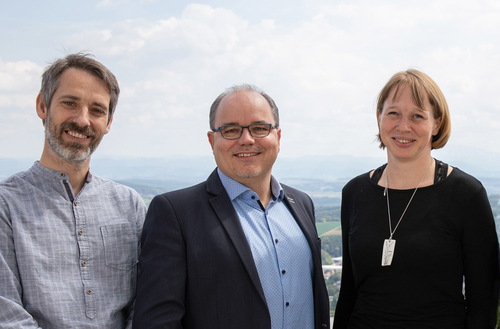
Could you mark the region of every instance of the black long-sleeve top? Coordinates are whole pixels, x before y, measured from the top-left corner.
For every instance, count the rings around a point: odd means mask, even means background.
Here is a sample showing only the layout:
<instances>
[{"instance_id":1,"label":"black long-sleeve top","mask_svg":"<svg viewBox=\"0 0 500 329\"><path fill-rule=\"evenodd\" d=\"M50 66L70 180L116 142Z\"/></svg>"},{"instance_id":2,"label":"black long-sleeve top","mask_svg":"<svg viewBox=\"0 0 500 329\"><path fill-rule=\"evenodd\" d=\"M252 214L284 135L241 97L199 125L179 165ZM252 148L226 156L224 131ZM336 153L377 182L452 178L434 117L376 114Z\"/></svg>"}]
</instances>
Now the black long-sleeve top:
<instances>
[{"instance_id":1,"label":"black long-sleeve top","mask_svg":"<svg viewBox=\"0 0 500 329\"><path fill-rule=\"evenodd\" d=\"M395 328L478 329L495 327L498 298L498 241L492 211L484 188L478 180L455 167L449 176L431 186L419 188L393 237L397 241L392 266L381 266L383 242L390 236L387 205L384 189L371 179L368 173L359 176L350 181L343 189L341 217L343 244L343 266L341 290L335 314L334 329L355 328ZM414 190L389 190L392 228L396 225ZM465 297L463 292L465 282Z\"/></svg>"}]
</instances>

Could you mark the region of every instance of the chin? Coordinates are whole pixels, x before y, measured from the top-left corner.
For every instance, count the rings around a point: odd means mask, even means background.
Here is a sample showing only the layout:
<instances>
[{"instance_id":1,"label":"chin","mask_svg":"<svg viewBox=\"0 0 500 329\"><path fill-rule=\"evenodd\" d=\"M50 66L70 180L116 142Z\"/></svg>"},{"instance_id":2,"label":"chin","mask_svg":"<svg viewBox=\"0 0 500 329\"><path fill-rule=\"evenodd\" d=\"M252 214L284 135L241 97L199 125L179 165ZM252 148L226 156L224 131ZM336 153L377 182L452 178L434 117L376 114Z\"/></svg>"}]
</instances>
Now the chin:
<instances>
[{"instance_id":1,"label":"chin","mask_svg":"<svg viewBox=\"0 0 500 329\"><path fill-rule=\"evenodd\" d=\"M237 177L242 178L254 178L260 175L262 171L260 168L259 169L251 170L235 170L235 173Z\"/></svg>"}]
</instances>

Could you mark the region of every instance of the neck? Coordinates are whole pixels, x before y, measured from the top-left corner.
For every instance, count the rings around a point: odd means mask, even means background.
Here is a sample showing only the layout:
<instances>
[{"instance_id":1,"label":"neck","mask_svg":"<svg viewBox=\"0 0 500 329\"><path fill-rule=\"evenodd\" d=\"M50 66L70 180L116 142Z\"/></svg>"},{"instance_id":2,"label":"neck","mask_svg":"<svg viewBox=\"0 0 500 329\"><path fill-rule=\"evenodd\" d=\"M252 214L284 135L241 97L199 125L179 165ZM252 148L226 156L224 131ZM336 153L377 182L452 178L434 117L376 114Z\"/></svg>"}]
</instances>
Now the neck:
<instances>
[{"instance_id":1,"label":"neck","mask_svg":"<svg viewBox=\"0 0 500 329\"><path fill-rule=\"evenodd\" d=\"M260 201L264 208L266 208L270 201L272 195L271 186L270 181L271 183L271 178L269 177L268 179L256 181L255 178L249 178L248 180L244 181L240 181L240 183L244 185L250 189L258 195Z\"/></svg>"},{"instance_id":2,"label":"neck","mask_svg":"<svg viewBox=\"0 0 500 329\"><path fill-rule=\"evenodd\" d=\"M385 183L386 176L388 181L388 187L394 189L411 189L416 188L418 184L420 187L429 186L434 183L435 161L430 155L429 156L419 160L410 162L392 161L388 160L388 164L381 178L380 183L385 186L386 182Z\"/></svg>"},{"instance_id":3,"label":"neck","mask_svg":"<svg viewBox=\"0 0 500 329\"><path fill-rule=\"evenodd\" d=\"M79 193L83 186L86 180L87 176L89 170L90 158L85 161L81 163L72 162L61 158L46 148L45 147L39 162L43 166L53 170L64 172L68 175L69 179L69 183L71 184L75 196Z\"/></svg>"}]
</instances>

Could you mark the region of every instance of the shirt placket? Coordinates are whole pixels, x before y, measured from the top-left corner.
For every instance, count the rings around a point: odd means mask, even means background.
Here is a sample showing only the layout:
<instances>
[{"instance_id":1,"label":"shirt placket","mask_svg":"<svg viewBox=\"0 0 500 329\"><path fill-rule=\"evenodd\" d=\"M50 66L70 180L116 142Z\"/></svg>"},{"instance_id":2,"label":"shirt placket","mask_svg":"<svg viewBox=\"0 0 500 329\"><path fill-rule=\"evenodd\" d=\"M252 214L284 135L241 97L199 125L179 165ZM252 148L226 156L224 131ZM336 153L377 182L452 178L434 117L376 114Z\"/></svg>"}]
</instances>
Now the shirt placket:
<instances>
[{"instance_id":1,"label":"shirt placket","mask_svg":"<svg viewBox=\"0 0 500 329\"><path fill-rule=\"evenodd\" d=\"M81 276L84 289L85 306L86 306L85 312L87 317L93 319L96 315L96 304L94 287L91 274L91 268L93 265L90 261L90 248L88 234L89 233L87 227L84 212L83 205L78 197L73 202L73 210L75 217L76 228L77 232L76 233L77 241L80 253L79 262Z\"/></svg>"},{"instance_id":2,"label":"shirt placket","mask_svg":"<svg viewBox=\"0 0 500 329\"><path fill-rule=\"evenodd\" d=\"M274 225L272 213L273 213L272 209L276 201L272 200L269 204L265 212L265 218L268 224L269 232L274 243L273 242L280 277L282 297L282 313L283 317L282 320L283 328L286 328L285 324L290 303L290 296L288 292L288 288L289 284L287 278L287 265L284 261L283 253L286 247L284 244L286 243L285 239L284 239L276 234L279 230L275 230Z\"/></svg>"}]
</instances>

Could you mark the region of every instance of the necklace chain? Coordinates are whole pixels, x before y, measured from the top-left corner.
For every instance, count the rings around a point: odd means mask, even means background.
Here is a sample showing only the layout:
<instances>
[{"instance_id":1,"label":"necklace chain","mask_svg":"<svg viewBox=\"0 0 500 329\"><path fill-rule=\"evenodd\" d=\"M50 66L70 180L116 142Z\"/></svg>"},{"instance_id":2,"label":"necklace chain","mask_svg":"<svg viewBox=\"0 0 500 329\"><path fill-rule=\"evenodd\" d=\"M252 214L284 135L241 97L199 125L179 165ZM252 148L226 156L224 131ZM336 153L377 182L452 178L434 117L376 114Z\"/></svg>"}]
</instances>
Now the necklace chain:
<instances>
[{"instance_id":1,"label":"necklace chain","mask_svg":"<svg viewBox=\"0 0 500 329\"><path fill-rule=\"evenodd\" d=\"M394 234L402 220L415 194L427 173L432 163L432 157L431 160L427 168L414 191L400 218L395 227L393 231L392 229L391 218L391 214L389 201L388 180L388 169L386 166L386 172L385 179L386 183L384 191L384 195L385 195L387 200L388 216L389 222L390 236L389 240L392 240L392 238Z\"/></svg>"}]
</instances>

